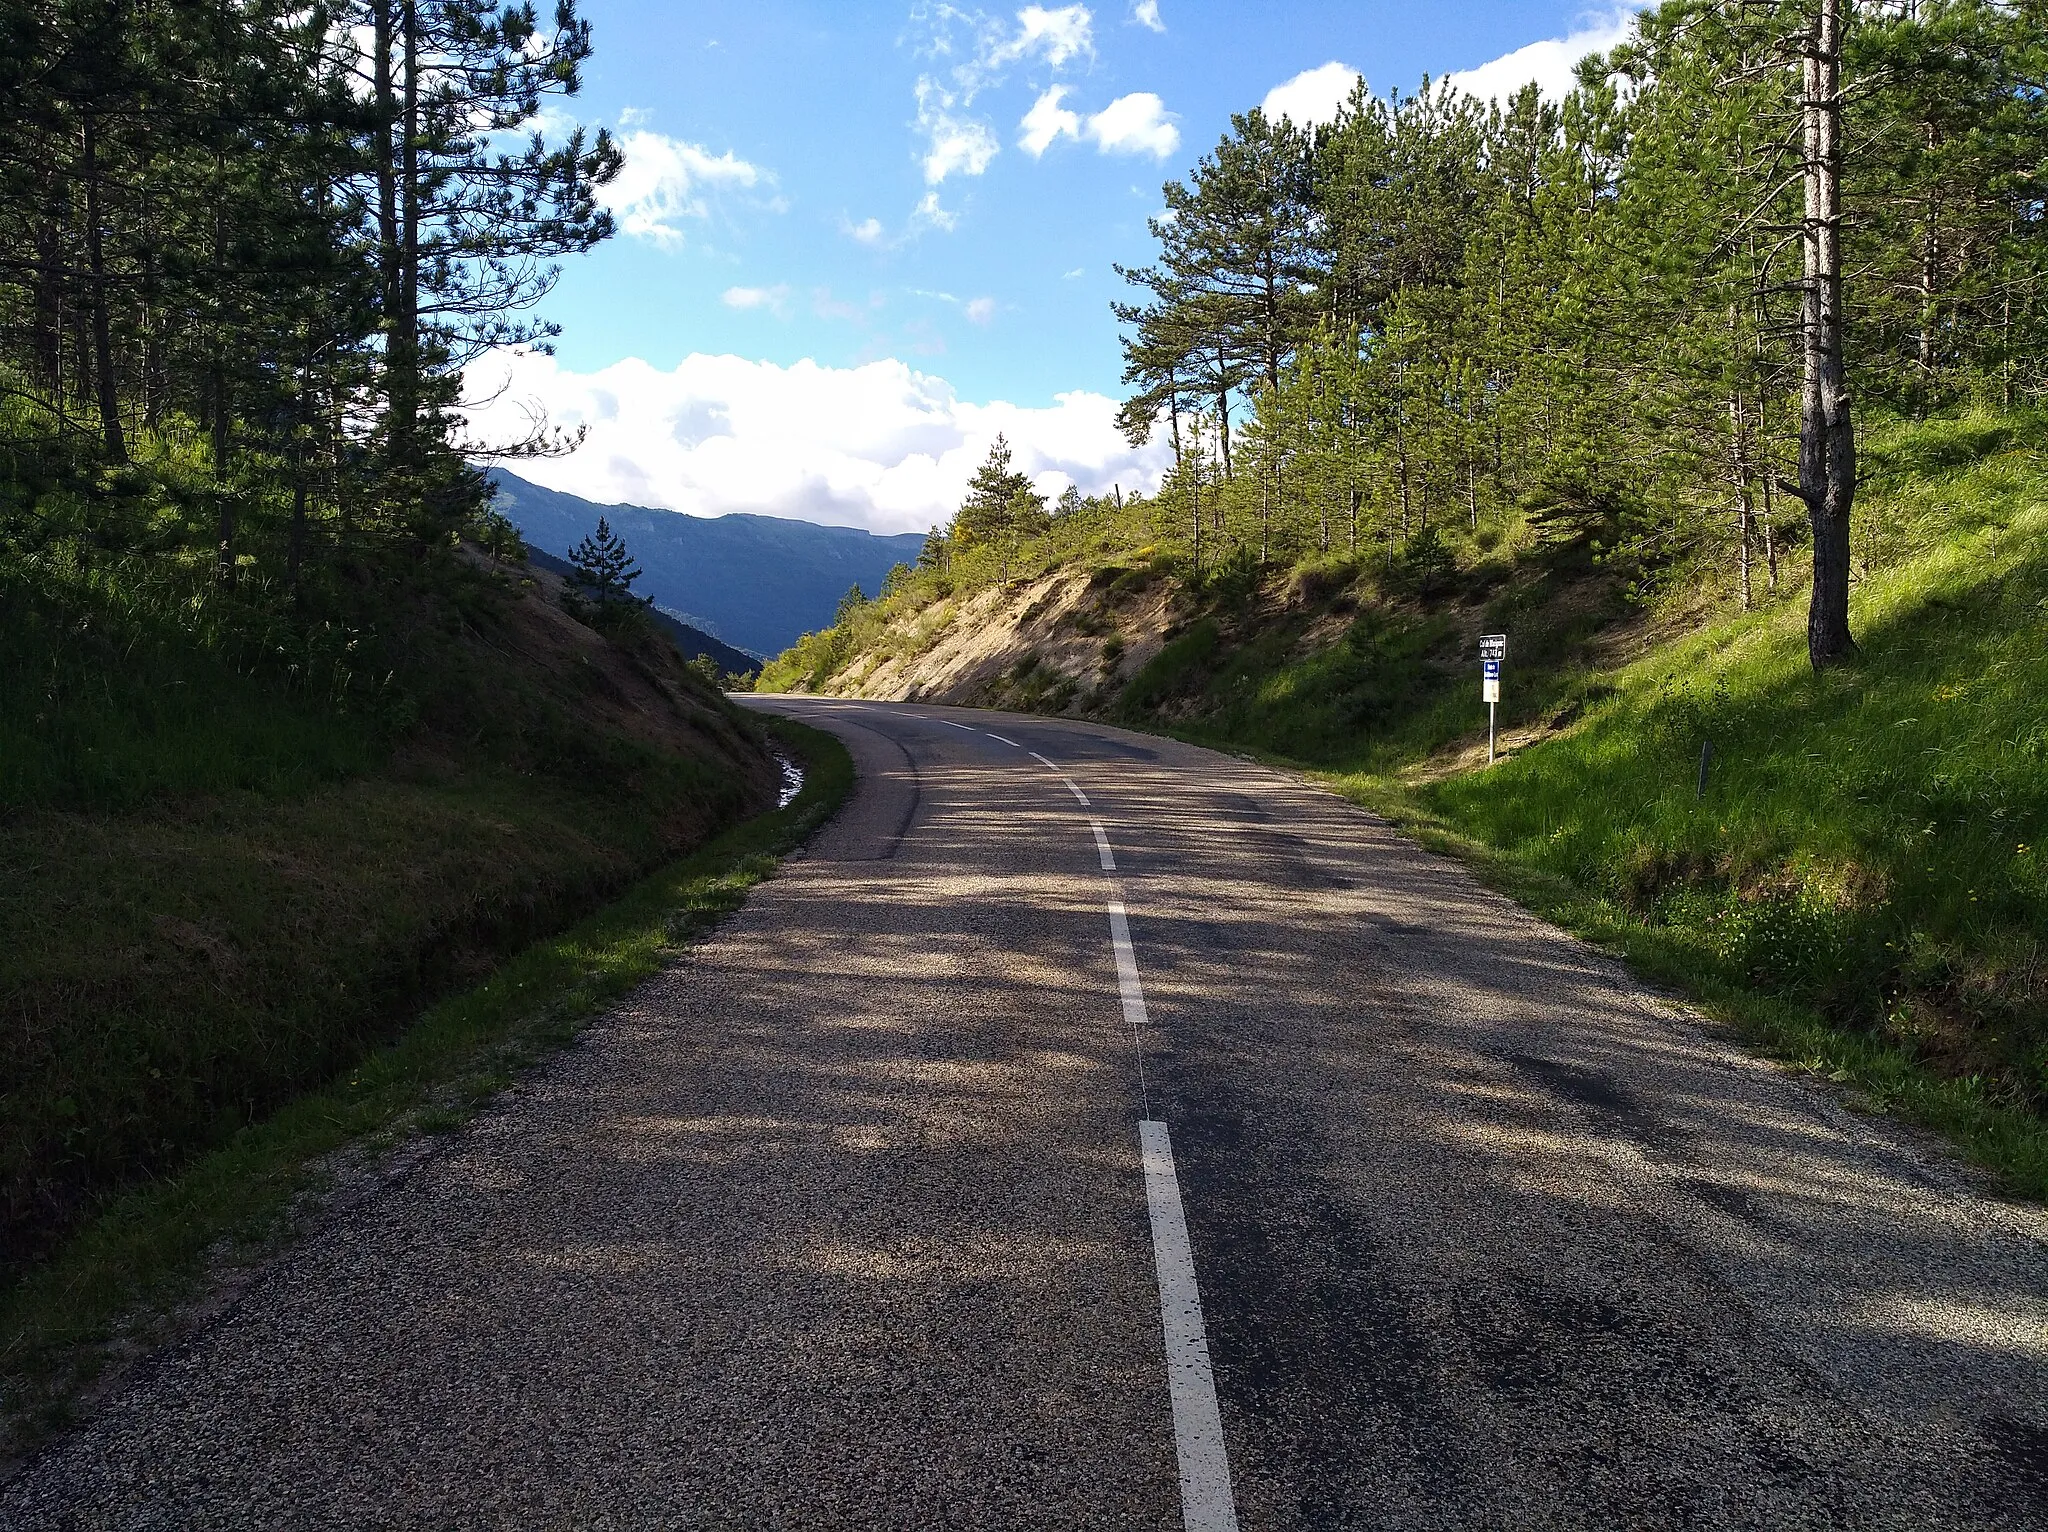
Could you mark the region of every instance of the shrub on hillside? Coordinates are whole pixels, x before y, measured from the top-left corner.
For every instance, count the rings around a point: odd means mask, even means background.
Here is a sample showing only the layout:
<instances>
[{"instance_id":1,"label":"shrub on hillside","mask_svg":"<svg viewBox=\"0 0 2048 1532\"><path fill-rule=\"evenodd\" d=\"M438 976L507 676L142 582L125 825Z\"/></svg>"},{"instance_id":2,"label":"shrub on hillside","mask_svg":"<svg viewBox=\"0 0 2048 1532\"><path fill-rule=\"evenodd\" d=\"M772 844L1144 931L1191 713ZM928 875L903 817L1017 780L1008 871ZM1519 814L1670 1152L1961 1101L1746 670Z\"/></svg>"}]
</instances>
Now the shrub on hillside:
<instances>
[{"instance_id":1,"label":"shrub on hillside","mask_svg":"<svg viewBox=\"0 0 2048 1532\"><path fill-rule=\"evenodd\" d=\"M1303 606L1320 605L1356 582L1360 568L1354 559L1336 554L1310 560L1296 567L1289 578L1289 598L1295 604Z\"/></svg>"}]
</instances>

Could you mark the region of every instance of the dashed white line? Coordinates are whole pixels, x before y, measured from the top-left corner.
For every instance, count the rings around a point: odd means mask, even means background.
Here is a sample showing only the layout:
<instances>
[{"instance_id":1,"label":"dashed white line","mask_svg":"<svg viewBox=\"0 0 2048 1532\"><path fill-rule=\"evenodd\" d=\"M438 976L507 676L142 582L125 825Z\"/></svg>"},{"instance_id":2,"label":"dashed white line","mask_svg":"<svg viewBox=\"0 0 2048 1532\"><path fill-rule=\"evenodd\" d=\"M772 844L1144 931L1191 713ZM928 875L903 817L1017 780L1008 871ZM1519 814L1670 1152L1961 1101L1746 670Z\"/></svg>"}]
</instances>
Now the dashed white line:
<instances>
[{"instance_id":1,"label":"dashed white line","mask_svg":"<svg viewBox=\"0 0 2048 1532\"><path fill-rule=\"evenodd\" d=\"M1143 993L1129 932L1127 916L1121 899L1113 893L1108 900L1108 911L1121 1004L1126 1021L1138 1033L1144 1028L1148 1019ZM1142 1040L1139 1067L1143 1088Z\"/></svg>"},{"instance_id":2,"label":"dashed white line","mask_svg":"<svg viewBox=\"0 0 2048 1532\"><path fill-rule=\"evenodd\" d=\"M1092 807L1090 801L1078 784L1054 763L1036 751L1030 753L1032 757L1053 772L1083 807Z\"/></svg>"},{"instance_id":3,"label":"dashed white line","mask_svg":"<svg viewBox=\"0 0 2048 1532\"><path fill-rule=\"evenodd\" d=\"M1133 1032L1143 1115L1138 1125L1141 1157L1155 1258L1185 1532L1238 1532L1225 1437L1215 1390L1188 1230L1167 1125L1150 1117L1149 1089L1144 1070L1144 1034L1148 1016L1125 907L1113 878L1106 901L1122 1011ZM1104 874L1115 874L1116 862L1104 825L1092 817L1089 822ZM1091 806L1082 789L1051 760L1032 750L1030 756L1058 776L1081 805ZM1020 750L1023 746L991 731L981 731Z\"/></svg>"},{"instance_id":4,"label":"dashed white line","mask_svg":"<svg viewBox=\"0 0 2048 1532\"><path fill-rule=\"evenodd\" d=\"M1091 827L1098 849L1102 871L1112 872L1117 869L1110 843L1103 826L1099 822L1091 821Z\"/></svg>"},{"instance_id":5,"label":"dashed white line","mask_svg":"<svg viewBox=\"0 0 2048 1532\"><path fill-rule=\"evenodd\" d=\"M1138 1128L1159 1287L1171 1406L1174 1422L1185 1532L1236 1532L1237 1525L1226 1444L1221 1423L1187 1228L1167 1126L1161 1122L1145 1119Z\"/></svg>"},{"instance_id":6,"label":"dashed white line","mask_svg":"<svg viewBox=\"0 0 2048 1532\"><path fill-rule=\"evenodd\" d=\"M971 726L958 723L948 719L939 719L938 721L948 726L968 732L979 732Z\"/></svg>"}]
</instances>

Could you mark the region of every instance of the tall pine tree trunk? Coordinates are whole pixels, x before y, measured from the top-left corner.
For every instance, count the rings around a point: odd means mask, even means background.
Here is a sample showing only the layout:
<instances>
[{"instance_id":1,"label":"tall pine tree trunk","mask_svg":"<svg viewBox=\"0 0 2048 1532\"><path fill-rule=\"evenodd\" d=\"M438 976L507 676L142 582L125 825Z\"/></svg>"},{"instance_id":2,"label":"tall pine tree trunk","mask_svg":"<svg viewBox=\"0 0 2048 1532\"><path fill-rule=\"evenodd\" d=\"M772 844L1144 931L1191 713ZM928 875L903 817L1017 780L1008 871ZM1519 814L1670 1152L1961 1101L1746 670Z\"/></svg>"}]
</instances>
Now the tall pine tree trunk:
<instances>
[{"instance_id":1,"label":"tall pine tree trunk","mask_svg":"<svg viewBox=\"0 0 2048 1532\"><path fill-rule=\"evenodd\" d=\"M1220 450L1224 479L1229 482L1233 477L1229 404L1229 390L1227 380L1218 389L1218 430ZM1227 379L1227 367L1225 355L1219 347L1217 358L1219 378Z\"/></svg>"},{"instance_id":2,"label":"tall pine tree trunk","mask_svg":"<svg viewBox=\"0 0 2048 1532\"><path fill-rule=\"evenodd\" d=\"M373 44L372 63L376 126L374 138L377 193L378 265L384 328L387 456L395 464L403 461L408 447L401 404L403 357L402 236L399 214L400 120L395 67L399 0L376 0L373 9Z\"/></svg>"},{"instance_id":3,"label":"tall pine tree trunk","mask_svg":"<svg viewBox=\"0 0 2048 1532\"><path fill-rule=\"evenodd\" d=\"M1169 408L1176 474L1184 467L1184 452L1180 421L1177 368L1169 371Z\"/></svg>"},{"instance_id":4,"label":"tall pine tree trunk","mask_svg":"<svg viewBox=\"0 0 2048 1532\"><path fill-rule=\"evenodd\" d=\"M1815 0L1815 20L1804 41L1802 110L1805 136L1802 329L1804 359L1798 489L1810 512L1813 547L1813 585L1808 626L1810 663L1817 669L1851 660L1857 652L1849 627L1850 519L1855 487L1855 441L1845 364L1842 307L1841 213L1842 131L1841 73L1845 0Z\"/></svg>"},{"instance_id":5,"label":"tall pine tree trunk","mask_svg":"<svg viewBox=\"0 0 2048 1532\"><path fill-rule=\"evenodd\" d=\"M105 259L102 199L103 188L98 155L98 124L95 114L89 110L82 116L80 173L83 183L85 249L89 281L89 297L95 393L105 454L112 463L125 463L127 456L113 356L109 296Z\"/></svg>"},{"instance_id":6,"label":"tall pine tree trunk","mask_svg":"<svg viewBox=\"0 0 2048 1532\"><path fill-rule=\"evenodd\" d=\"M226 291L227 241L225 162L216 150L213 195L212 263L215 294L212 337L209 348L208 381L213 491L217 504L216 580L226 587L236 583L238 519L236 499L226 478L233 441L226 344L230 329L221 319L225 307L218 296Z\"/></svg>"},{"instance_id":7,"label":"tall pine tree trunk","mask_svg":"<svg viewBox=\"0 0 2048 1532\"><path fill-rule=\"evenodd\" d=\"M403 0L401 13L403 52L403 138L400 168L399 370L399 423L403 431L408 466L416 450L419 421L421 357L418 317L420 214L420 133L419 87L420 53L418 0Z\"/></svg>"},{"instance_id":8,"label":"tall pine tree trunk","mask_svg":"<svg viewBox=\"0 0 2048 1532\"><path fill-rule=\"evenodd\" d=\"M1404 540L1410 535L1410 520L1412 507L1411 494L1410 467L1403 412L1397 407L1395 418L1395 434L1401 509L1400 532Z\"/></svg>"}]
</instances>

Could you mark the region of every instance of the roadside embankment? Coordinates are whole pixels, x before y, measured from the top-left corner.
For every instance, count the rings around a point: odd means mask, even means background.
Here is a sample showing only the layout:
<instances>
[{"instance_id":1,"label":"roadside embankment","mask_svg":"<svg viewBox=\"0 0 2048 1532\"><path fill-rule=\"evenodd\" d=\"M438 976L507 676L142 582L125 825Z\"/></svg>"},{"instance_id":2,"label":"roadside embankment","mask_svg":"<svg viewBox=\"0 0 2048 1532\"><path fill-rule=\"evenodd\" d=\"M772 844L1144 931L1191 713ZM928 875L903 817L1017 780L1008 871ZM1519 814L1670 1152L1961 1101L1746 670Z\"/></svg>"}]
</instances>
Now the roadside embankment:
<instances>
[{"instance_id":1,"label":"roadside embankment","mask_svg":"<svg viewBox=\"0 0 2048 1532\"><path fill-rule=\"evenodd\" d=\"M235 1292L295 1237L386 1182L432 1146L430 1137L458 1127L522 1072L574 1039L608 1007L740 907L750 889L834 813L852 785L852 764L836 739L779 718L767 724L777 750L801 763L804 783L793 801L728 828L633 885L615 902L512 955L479 984L443 999L382 1045L169 1174L104 1202L38 1264L0 1291L0 1463L75 1416L84 1398Z\"/></svg>"},{"instance_id":2,"label":"roadside embankment","mask_svg":"<svg viewBox=\"0 0 2048 1532\"><path fill-rule=\"evenodd\" d=\"M204 606L101 567L70 580L46 565L1 569L0 642L11 661L0 681L0 1015L0 1278L16 1273L137 1181L160 1181L393 1037L435 999L474 983L514 952L569 923L737 819L773 806L778 769L758 729L697 678L663 639L629 624L605 634L575 620L522 568L472 558L426 577L356 591L350 622L273 624L274 655L225 618L205 630L190 615Z\"/></svg>"}]
</instances>

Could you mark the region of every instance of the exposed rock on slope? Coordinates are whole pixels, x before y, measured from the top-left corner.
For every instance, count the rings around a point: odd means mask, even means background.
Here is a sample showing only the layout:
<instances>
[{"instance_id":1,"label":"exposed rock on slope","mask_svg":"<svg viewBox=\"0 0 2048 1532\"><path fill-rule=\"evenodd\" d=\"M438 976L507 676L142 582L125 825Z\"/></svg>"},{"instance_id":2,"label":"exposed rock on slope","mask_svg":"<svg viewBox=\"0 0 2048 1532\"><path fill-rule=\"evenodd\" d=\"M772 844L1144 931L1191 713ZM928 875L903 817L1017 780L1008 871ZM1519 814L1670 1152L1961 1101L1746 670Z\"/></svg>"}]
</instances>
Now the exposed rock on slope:
<instances>
[{"instance_id":1,"label":"exposed rock on slope","mask_svg":"<svg viewBox=\"0 0 2048 1532\"><path fill-rule=\"evenodd\" d=\"M830 694L890 700L918 700L967 705L1027 706L1039 711L1079 711L1098 705L1157 654L1171 631L1170 583L1149 569L1124 570L1111 567L1093 573L1063 568L1021 587L984 589L962 601L947 601L895 620L877 643L823 687Z\"/></svg>"}]
</instances>

